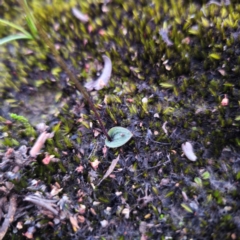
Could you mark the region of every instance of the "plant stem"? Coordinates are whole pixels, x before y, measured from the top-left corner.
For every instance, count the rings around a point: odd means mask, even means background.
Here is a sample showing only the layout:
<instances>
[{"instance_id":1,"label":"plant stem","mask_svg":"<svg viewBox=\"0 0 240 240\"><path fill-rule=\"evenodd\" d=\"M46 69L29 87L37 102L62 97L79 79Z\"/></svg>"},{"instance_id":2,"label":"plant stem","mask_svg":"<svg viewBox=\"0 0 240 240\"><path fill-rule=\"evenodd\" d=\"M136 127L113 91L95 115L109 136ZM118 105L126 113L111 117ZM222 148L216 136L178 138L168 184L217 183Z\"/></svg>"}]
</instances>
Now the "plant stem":
<instances>
[{"instance_id":1,"label":"plant stem","mask_svg":"<svg viewBox=\"0 0 240 240\"><path fill-rule=\"evenodd\" d=\"M93 111L101 127L103 132L108 139L110 142L111 140L111 139L106 130L104 126L100 116L95 107L89 95L85 89L78 81L74 74L70 71L65 62L61 57L55 48L55 47L49 39L46 33L37 22L36 24L36 28L37 26L38 31L41 36L52 52L54 56L56 61L67 74L70 79L75 85L78 90L82 93L84 97L88 102L89 106Z\"/></svg>"},{"instance_id":2,"label":"plant stem","mask_svg":"<svg viewBox=\"0 0 240 240\"><path fill-rule=\"evenodd\" d=\"M78 81L76 77L70 70L67 65L58 52L55 47L51 40L49 38L47 34L40 25L37 21L35 21L35 25L37 29L39 34L50 49L55 58L56 61L59 65L67 74L70 79L75 85L78 90L82 93L84 97L88 102L89 106L93 111L97 119L104 134L107 138L110 142L111 141L111 137L108 134L104 126L100 116L95 107L89 95L86 90ZM29 11L29 10L25 4L24 5L24 0L20 0L20 3L28 16L30 14Z\"/></svg>"}]
</instances>

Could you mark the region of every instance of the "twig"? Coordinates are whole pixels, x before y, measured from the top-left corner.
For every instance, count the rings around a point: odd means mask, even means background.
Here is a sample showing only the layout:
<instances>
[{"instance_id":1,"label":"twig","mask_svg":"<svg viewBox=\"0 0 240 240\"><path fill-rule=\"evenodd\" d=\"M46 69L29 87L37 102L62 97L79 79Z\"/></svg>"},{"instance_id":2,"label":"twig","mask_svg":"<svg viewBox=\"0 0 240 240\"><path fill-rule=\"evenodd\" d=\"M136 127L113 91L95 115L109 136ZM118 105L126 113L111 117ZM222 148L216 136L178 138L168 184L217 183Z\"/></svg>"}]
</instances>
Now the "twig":
<instances>
[{"instance_id":1,"label":"twig","mask_svg":"<svg viewBox=\"0 0 240 240\"><path fill-rule=\"evenodd\" d=\"M16 211L17 203L17 199L16 195L12 195L9 202L10 202L8 212L0 229L0 240L2 240L4 237L8 229L10 224L13 222L15 213Z\"/></svg>"},{"instance_id":2,"label":"twig","mask_svg":"<svg viewBox=\"0 0 240 240\"><path fill-rule=\"evenodd\" d=\"M162 163L158 164L155 166L144 169L144 170L148 170L153 169L158 167L163 166L171 162L171 161L168 155L167 154L168 160ZM136 172L143 171L143 169L138 169L140 170L136 170ZM140 173L140 174L136 176L136 178L143 174L144 173Z\"/></svg>"},{"instance_id":3,"label":"twig","mask_svg":"<svg viewBox=\"0 0 240 240\"><path fill-rule=\"evenodd\" d=\"M87 159L88 160L89 160L91 156L95 153L98 146L98 143L96 143L93 148L90 154Z\"/></svg>"},{"instance_id":4,"label":"twig","mask_svg":"<svg viewBox=\"0 0 240 240\"><path fill-rule=\"evenodd\" d=\"M28 201L37 205L43 208L47 209L53 213L53 214L58 215L59 211L53 208L53 206L57 208L57 206L51 202L48 201L50 200L45 199L32 195L26 197L25 196L24 201Z\"/></svg>"},{"instance_id":5,"label":"twig","mask_svg":"<svg viewBox=\"0 0 240 240\"><path fill-rule=\"evenodd\" d=\"M154 139L150 138L149 139L151 142L163 145L171 145L171 143L158 142L153 140Z\"/></svg>"},{"instance_id":6,"label":"twig","mask_svg":"<svg viewBox=\"0 0 240 240\"><path fill-rule=\"evenodd\" d=\"M161 163L155 166L147 168L147 170L153 169L163 165L165 165L171 161L169 160L167 161L166 161L163 163Z\"/></svg>"}]
</instances>

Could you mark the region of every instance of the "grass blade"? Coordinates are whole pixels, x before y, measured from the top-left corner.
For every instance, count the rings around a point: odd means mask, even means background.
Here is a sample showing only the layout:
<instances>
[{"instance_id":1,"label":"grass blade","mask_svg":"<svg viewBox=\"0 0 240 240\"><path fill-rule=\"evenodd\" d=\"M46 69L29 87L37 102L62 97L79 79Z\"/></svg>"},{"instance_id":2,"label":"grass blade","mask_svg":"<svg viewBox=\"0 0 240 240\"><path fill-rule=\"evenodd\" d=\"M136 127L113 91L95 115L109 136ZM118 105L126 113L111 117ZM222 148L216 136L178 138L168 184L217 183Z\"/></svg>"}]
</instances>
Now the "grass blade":
<instances>
[{"instance_id":1,"label":"grass blade","mask_svg":"<svg viewBox=\"0 0 240 240\"><path fill-rule=\"evenodd\" d=\"M30 33L29 33L23 28L15 24L3 19L0 19L0 23L2 23L6 25L11 26L11 27L16 29L22 32L25 36L29 36L30 37L31 36L32 37Z\"/></svg>"},{"instance_id":2,"label":"grass blade","mask_svg":"<svg viewBox=\"0 0 240 240\"><path fill-rule=\"evenodd\" d=\"M2 45L9 42L16 40L23 39L32 39L34 38L30 35L28 35L22 34L21 33L19 34L10 35L1 39L0 40L0 45Z\"/></svg>"},{"instance_id":3,"label":"grass blade","mask_svg":"<svg viewBox=\"0 0 240 240\"><path fill-rule=\"evenodd\" d=\"M29 28L33 36L36 37L37 35L37 30L35 25L31 17L27 16L26 17L26 21Z\"/></svg>"},{"instance_id":4,"label":"grass blade","mask_svg":"<svg viewBox=\"0 0 240 240\"><path fill-rule=\"evenodd\" d=\"M28 6L27 0L24 0L24 6L27 17L26 15L26 19L28 26L29 27L31 32L34 37L36 37L38 32L36 26L34 22L35 22L34 16L33 15L30 10Z\"/></svg>"}]
</instances>

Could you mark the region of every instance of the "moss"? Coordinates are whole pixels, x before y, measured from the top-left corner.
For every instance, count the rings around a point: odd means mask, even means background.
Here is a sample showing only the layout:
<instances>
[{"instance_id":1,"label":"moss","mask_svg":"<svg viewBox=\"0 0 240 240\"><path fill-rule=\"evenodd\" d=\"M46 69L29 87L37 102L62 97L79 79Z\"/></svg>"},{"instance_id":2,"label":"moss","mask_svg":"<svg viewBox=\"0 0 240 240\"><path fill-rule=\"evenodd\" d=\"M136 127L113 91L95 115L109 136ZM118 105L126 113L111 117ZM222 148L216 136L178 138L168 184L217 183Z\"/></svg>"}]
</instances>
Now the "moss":
<instances>
[{"instance_id":1,"label":"moss","mask_svg":"<svg viewBox=\"0 0 240 240\"><path fill-rule=\"evenodd\" d=\"M134 131L134 139L121 149L109 150L104 159L102 155L103 142L101 135L95 138L92 134L99 126L87 106L80 107L82 100L66 77L56 64L45 43L29 41L16 42L0 48L1 54L0 74L1 78L0 89L1 107L14 109L16 113L21 113L24 100L19 101L21 91L25 96L38 92L47 97L42 101L35 96L33 101L28 100L29 110L25 117L35 124L44 113L48 123L62 122L53 139L47 141L44 151L59 157L61 162L46 166L41 165L43 154L38 157L38 164L34 165L33 176L43 180L48 184L68 176L72 183L64 185L64 189L72 198L73 202L76 197L76 189L85 189L89 196L83 201L91 208L93 199L102 203L96 208L97 216L85 215L91 225L92 233L85 231L85 238L96 235L99 224L96 219L106 219L104 209L109 206L116 210L124 200L131 208L131 221L124 219L120 211L107 217L120 225L128 221L130 230L117 233L133 240L140 236L138 222L144 219L155 226L145 233L154 237L160 223L163 237L173 230L181 231L182 227L178 225L180 220L173 214L175 206L186 231L186 236L194 238L195 231L204 239L209 223L216 240L219 231L229 226L230 231L234 231L234 222L227 213L224 217L217 216L214 209L224 207L224 194L214 188L209 180L202 180L202 189L197 188L194 184L194 179L202 168L211 170L211 178L231 180L231 173L238 180L238 170L231 169L233 163L227 157L224 161L230 177L222 169L222 165L217 160L226 145L231 145L233 157L239 144L238 116L239 100L239 67L238 47L239 43L237 29L240 10L239 3L232 6L203 5L178 1L151 1L112 1L106 5L108 12L102 12L103 1L50 1L46 3L33 0L30 5L35 15L55 43L60 47L59 51L81 82L97 77L100 71L101 55L106 52L111 58L113 63L113 74L109 87L93 94L94 102L102 105L99 111L108 129L118 123ZM32 145L31 137L36 137L36 133L19 123L8 126L3 119L0 128L5 135L1 140L5 145L15 147L21 144L23 140ZM97 183L106 171L116 154L122 154L113 178L106 179L106 185L100 186L94 191L90 186ZM188 162L181 154L181 143L187 140L194 142L198 159L195 163ZM194 216L189 217L180 206L182 202L182 187L190 199L198 202L198 209ZM23 19L19 14L19 7L15 5L10 11L11 2L4 1L3 17L23 25ZM72 15L71 8L76 5L91 18L88 23L82 23ZM97 158L101 161L94 180L88 175L91 170L88 161ZM151 137L158 142L169 142L171 146L162 146L146 140L147 128L160 133ZM35 102L39 102L36 108L44 104L54 106L54 110L46 113L46 109L37 113L30 107ZM138 198L143 197L145 193L155 195L153 202L146 204L139 210L141 203ZM166 28L169 39L174 43L168 47L159 33L160 28ZM229 96L230 104L226 108L219 105L225 93ZM78 174L74 171L79 164L83 165L86 172ZM162 177L168 178L169 182L166 186L156 183ZM166 215L166 220L158 220L159 211ZM238 196L236 189L232 194L232 204ZM2 36L11 33L9 28L0 32ZM163 132L162 126L166 120L168 133ZM121 198L114 196L115 192L122 192ZM149 99L145 106L142 101L143 97ZM222 75L218 70L224 70L226 74ZM154 118L155 113L159 113L159 118ZM164 164L169 157L169 163ZM156 169L149 169L159 165Z\"/></svg>"}]
</instances>

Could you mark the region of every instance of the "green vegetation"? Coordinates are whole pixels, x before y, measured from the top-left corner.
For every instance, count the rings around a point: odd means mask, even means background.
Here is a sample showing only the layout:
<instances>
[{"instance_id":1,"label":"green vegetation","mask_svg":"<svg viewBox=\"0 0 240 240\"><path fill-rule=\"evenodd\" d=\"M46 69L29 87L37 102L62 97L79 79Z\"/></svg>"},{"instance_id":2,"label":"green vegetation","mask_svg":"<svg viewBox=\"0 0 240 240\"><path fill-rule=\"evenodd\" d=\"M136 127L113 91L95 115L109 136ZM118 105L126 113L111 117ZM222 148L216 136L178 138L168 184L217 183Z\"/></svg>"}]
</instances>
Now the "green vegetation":
<instances>
[{"instance_id":1,"label":"green vegetation","mask_svg":"<svg viewBox=\"0 0 240 240\"><path fill-rule=\"evenodd\" d=\"M53 138L47 140L44 148L31 165L21 170L21 181L14 180L19 206L26 206L27 213L16 221L25 223L22 229L16 228L16 222L11 225L8 234L9 238L20 236L31 226L37 226L33 237L52 239L90 238L117 239L158 239L161 234L161 239L235 239L239 234L239 203L240 193L238 188L240 176L239 157L240 136L239 131L240 84L239 29L240 4L221 4L192 1L161 1L155 0L107 1L97 0L75 1L54 0L46 1L31 0L29 6L40 27L47 33L47 38L38 36L33 40L12 41L0 47L1 58L0 69L0 97L1 101L0 140L1 152L5 154L7 146L16 149L25 144L30 149L36 138L35 131L30 133L21 116L26 116L30 125L44 114L46 123L55 134ZM122 148L107 149L93 109L85 102L86 98L76 90L75 84L57 62L56 53L49 48L48 39L52 42L57 52L83 87L86 82L99 76L103 65L102 54L112 59L113 69L109 87L94 91L90 95L106 129L110 129L114 126L121 126L130 130L133 136ZM58 191L53 198L58 200L68 196L68 209L79 228L68 220L61 220L44 214L32 204L20 201L30 192L42 192L45 197L51 196L51 191ZM16 4L12 7L13 1L4 1L0 8L3 18L20 26L25 26L25 20L20 13L22 8ZM192 162L182 155L181 144L187 141L191 142L198 160ZM74 6L89 16L88 22L81 22L71 13ZM37 111L43 105L37 94L41 95L48 106L58 107L53 112ZM1 25L1 38L12 34L15 30ZM111 173L104 177L112 162L119 155L119 159ZM46 165L41 163L48 155L59 160ZM36 103L29 103L28 96L36 95ZM9 111L19 115L9 120ZM227 105L222 105L222 100L228 98ZM36 181L36 186L28 186ZM105 181L98 186L103 177Z\"/></svg>"},{"instance_id":2,"label":"green vegetation","mask_svg":"<svg viewBox=\"0 0 240 240\"><path fill-rule=\"evenodd\" d=\"M36 27L34 23L34 19L28 7L27 0L23 0L21 1L20 1L26 12L26 21L31 33L28 32L23 28L9 21L2 19L0 19L0 23L20 31L22 33L14 34L10 35L1 39L0 40L0 45L8 43L15 40L26 39L30 39L30 40L34 39L37 35L37 31Z\"/></svg>"},{"instance_id":3,"label":"green vegetation","mask_svg":"<svg viewBox=\"0 0 240 240\"><path fill-rule=\"evenodd\" d=\"M33 37L30 33L26 31L21 27L14 24L3 19L0 19L0 23L5 24L3 25L9 26L18 30L22 32L22 34L18 34L10 35L4 38L0 39L0 45L5 44L12 41L22 39L33 39Z\"/></svg>"},{"instance_id":4,"label":"green vegetation","mask_svg":"<svg viewBox=\"0 0 240 240\"><path fill-rule=\"evenodd\" d=\"M76 88L81 92L88 103L90 108L92 109L100 125L100 126L108 141L105 142L106 145L110 147L119 147L123 145L133 136L129 133L127 138L119 138L118 137L116 141L115 138L111 138L107 132L103 124L102 120L89 95L86 90L79 82L77 78L71 71L58 52L46 33L43 29L41 25L35 20L33 15L28 7L27 0L21 0L20 3L22 7L25 11L26 17L26 21L32 33L32 35L19 26L10 22L0 19L0 23L2 23L6 25L16 29L22 32L21 36L20 34L11 35L0 40L0 45L7 43L14 40L25 39L34 39L38 32L42 38L48 46L55 57L56 60L59 65L66 73L69 77L71 81L75 84ZM121 127L119 127L117 132L122 131L119 134L125 135L128 130Z\"/></svg>"}]
</instances>

